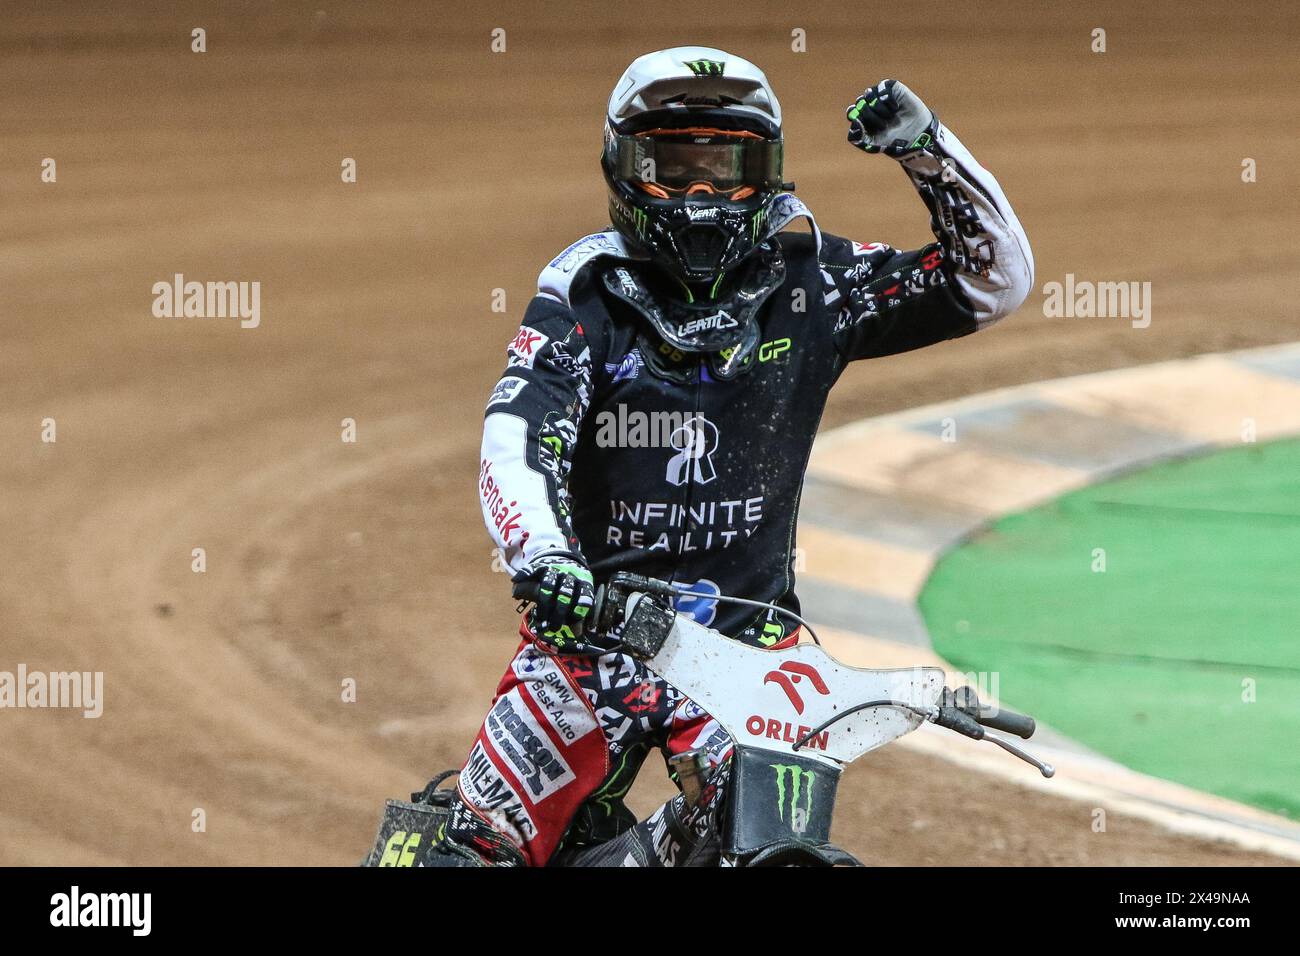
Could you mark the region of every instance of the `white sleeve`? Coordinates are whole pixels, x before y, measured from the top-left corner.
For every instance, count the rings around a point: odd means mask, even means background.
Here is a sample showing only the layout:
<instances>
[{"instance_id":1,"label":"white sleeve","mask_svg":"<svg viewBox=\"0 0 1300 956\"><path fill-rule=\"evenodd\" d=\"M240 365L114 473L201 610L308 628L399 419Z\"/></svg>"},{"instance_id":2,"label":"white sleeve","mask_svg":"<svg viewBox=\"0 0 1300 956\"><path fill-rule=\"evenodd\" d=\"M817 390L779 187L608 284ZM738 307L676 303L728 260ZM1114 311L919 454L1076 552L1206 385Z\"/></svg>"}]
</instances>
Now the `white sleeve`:
<instances>
[{"instance_id":1,"label":"white sleeve","mask_svg":"<svg viewBox=\"0 0 1300 956\"><path fill-rule=\"evenodd\" d=\"M984 328L1014 311L1028 297L1034 282L1034 262L1026 234L998 182L975 159L954 134L936 120L933 142L898 159L932 212L932 227L951 265L950 276L972 305L978 328Z\"/></svg>"}]
</instances>

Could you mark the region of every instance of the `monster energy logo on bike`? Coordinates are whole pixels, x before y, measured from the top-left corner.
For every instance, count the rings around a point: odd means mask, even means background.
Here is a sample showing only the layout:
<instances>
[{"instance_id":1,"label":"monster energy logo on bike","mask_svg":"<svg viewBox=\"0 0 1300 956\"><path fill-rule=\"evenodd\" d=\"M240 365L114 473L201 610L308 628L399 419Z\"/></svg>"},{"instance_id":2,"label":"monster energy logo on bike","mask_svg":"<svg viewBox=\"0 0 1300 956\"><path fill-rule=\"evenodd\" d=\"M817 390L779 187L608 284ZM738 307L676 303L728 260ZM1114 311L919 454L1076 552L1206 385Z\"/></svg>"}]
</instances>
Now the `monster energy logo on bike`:
<instances>
[{"instance_id":1,"label":"monster energy logo on bike","mask_svg":"<svg viewBox=\"0 0 1300 956\"><path fill-rule=\"evenodd\" d=\"M702 59L685 61L684 60L683 65L690 69L696 76L708 76L712 75L719 76L723 74L725 67L725 63L721 61Z\"/></svg>"},{"instance_id":2,"label":"monster energy logo on bike","mask_svg":"<svg viewBox=\"0 0 1300 956\"><path fill-rule=\"evenodd\" d=\"M783 822L787 822L793 833L802 833L806 830L811 811L814 784L816 777L815 772L793 764L787 765L774 764L770 765L776 772L779 817ZM787 803L787 774L790 780ZM789 820L786 816L787 805L789 809Z\"/></svg>"}]
</instances>

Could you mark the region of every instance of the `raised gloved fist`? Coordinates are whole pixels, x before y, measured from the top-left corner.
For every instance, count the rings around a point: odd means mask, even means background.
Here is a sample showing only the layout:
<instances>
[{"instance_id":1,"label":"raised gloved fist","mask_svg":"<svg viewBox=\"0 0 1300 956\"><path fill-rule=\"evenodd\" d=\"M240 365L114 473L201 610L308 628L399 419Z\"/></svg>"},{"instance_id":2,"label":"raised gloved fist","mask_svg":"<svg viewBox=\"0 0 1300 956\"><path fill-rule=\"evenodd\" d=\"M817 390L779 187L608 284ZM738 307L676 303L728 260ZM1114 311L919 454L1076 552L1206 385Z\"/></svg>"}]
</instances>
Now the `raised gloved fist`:
<instances>
[{"instance_id":1,"label":"raised gloved fist","mask_svg":"<svg viewBox=\"0 0 1300 956\"><path fill-rule=\"evenodd\" d=\"M848 142L869 153L883 152L893 157L898 157L928 144L933 133L930 127L936 118L920 99L901 82L893 79L885 79L859 96L846 112L849 123Z\"/></svg>"},{"instance_id":2,"label":"raised gloved fist","mask_svg":"<svg viewBox=\"0 0 1300 956\"><path fill-rule=\"evenodd\" d=\"M595 593L593 577L589 569L580 561L568 556L545 556L534 561L531 571L516 577L515 583L535 582L535 605L532 615L532 628L537 637L559 650L572 649L577 643L583 624L593 608Z\"/></svg>"}]
</instances>

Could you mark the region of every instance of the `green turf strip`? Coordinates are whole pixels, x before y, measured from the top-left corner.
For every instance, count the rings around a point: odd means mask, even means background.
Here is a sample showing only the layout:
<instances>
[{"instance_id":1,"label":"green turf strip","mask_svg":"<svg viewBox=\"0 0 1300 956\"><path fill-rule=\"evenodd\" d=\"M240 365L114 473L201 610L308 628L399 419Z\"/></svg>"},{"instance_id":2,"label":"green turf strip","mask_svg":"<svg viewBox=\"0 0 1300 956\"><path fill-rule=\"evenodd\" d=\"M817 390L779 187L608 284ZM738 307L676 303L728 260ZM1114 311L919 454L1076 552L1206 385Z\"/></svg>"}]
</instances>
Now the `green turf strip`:
<instances>
[{"instance_id":1,"label":"green turf strip","mask_svg":"<svg viewBox=\"0 0 1300 956\"><path fill-rule=\"evenodd\" d=\"M1300 440L1254 445L1161 465L1070 494L1030 512L1009 516L941 560L919 599L937 651L962 671L996 672L1006 706L1027 711L1069 736L1136 769L1300 819ZM1094 549L1104 549L1105 571L1094 571Z\"/></svg>"}]
</instances>

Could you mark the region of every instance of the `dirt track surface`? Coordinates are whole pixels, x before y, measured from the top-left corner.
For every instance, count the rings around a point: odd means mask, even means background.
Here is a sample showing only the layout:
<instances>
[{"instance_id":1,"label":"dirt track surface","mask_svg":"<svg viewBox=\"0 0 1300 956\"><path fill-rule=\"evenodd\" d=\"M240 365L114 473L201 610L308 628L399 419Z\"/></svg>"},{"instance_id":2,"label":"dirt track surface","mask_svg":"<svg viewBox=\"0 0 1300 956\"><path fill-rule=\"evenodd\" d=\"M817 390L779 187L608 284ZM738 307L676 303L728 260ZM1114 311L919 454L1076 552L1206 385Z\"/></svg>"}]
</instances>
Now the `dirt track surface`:
<instances>
[{"instance_id":1,"label":"dirt track surface","mask_svg":"<svg viewBox=\"0 0 1300 956\"><path fill-rule=\"evenodd\" d=\"M425 5L313 3L143 6L112 18L54 4L8 4L0 28L0 188L5 196L0 271L0 669L103 670L106 713L96 721L57 711L0 711L0 863L354 863L368 846L383 798L419 788L430 771L459 764L516 639L505 577L494 570L473 494L482 407L543 262L606 220L596 160L603 100L626 61L649 49L691 41L722 46L755 59L774 81L787 115L788 171L828 231L905 246L927 241L926 214L898 169L843 145L842 108L868 81L898 75L922 95L1004 184L1035 246L1039 285L1065 277L1153 282L1153 323L1140 331L1121 319L1044 319L1038 296L991 333L850 370L832 400L827 424L1022 381L1300 337L1294 160L1300 140L1294 93L1295 7L1233 6L1229 12L968 5L933 16L865 18L852 4L795 14L750 3L703 18L658 11L652 23L615 20L618 4L542 16L491 3L444 18ZM1108 834L1091 833L1091 808L955 773L945 764L893 749L859 762L842 785L836 838L875 863L1211 864L1270 861L1112 816ZM261 281L262 323L152 317L152 285L179 272L192 279ZM666 792L653 758L634 796L643 809ZM1107 29L1109 53L1089 53L1089 32ZM208 30L208 53L189 52L194 26ZM1258 160L1259 182L1240 182L1242 158ZM56 158L57 184L39 182L42 158ZM489 52L491 28L507 29L506 53ZM340 182L342 158L357 159L358 183ZM357 420L358 442L340 442L341 419ZM789 51L794 27L807 30L807 54ZM57 420L57 443L39 441L43 418ZM207 573L191 572L191 550L206 549ZM340 702L343 679L357 680L357 702ZM207 832L190 832L193 809L206 811ZM507 313L492 312L493 289L506 290Z\"/></svg>"}]
</instances>

